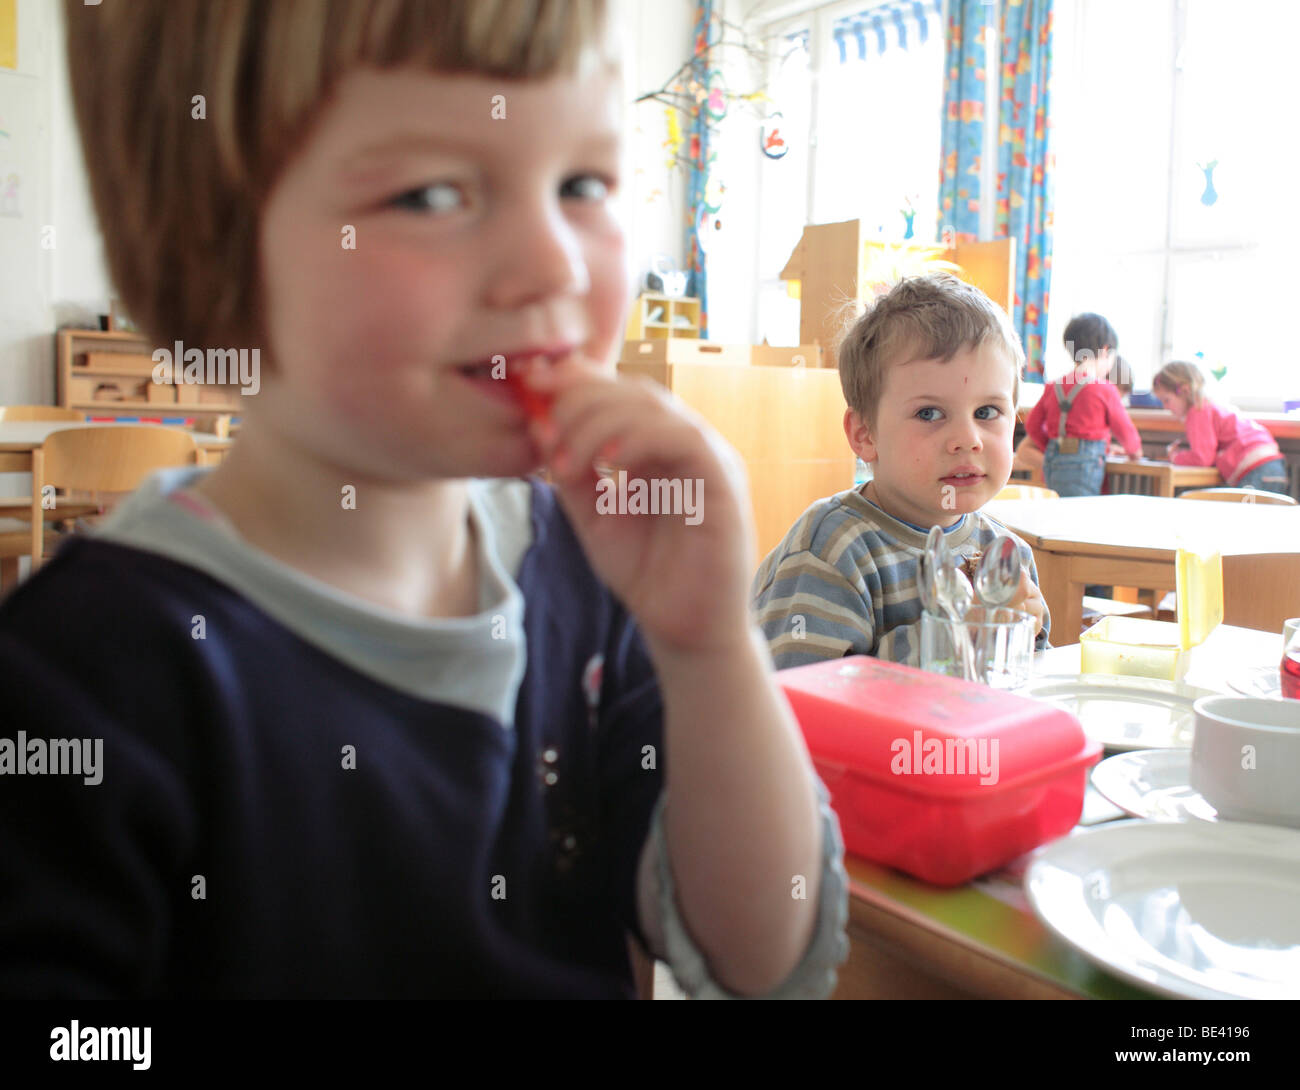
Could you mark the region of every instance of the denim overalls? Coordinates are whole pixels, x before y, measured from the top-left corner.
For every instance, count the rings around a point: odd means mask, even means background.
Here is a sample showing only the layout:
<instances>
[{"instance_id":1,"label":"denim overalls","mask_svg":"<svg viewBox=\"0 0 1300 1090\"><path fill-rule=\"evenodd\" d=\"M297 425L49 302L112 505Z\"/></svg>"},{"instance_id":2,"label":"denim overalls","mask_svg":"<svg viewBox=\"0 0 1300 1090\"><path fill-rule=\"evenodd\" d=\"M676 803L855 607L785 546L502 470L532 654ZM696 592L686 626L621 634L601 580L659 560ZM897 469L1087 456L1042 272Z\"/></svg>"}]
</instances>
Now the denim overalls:
<instances>
[{"instance_id":1,"label":"denim overalls","mask_svg":"<svg viewBox=\"0 0 1300 1090\"><path fill-rule=\"evenodd\" d=\"M1105 472L1106 441L1066 437L1067 417L1074 400L1087 383L1075 382L1067 395L1064 383L1052 384L1061 411L1057 438L1049 441L1044 456L1043 472L1046 485L1063 497L1100 495Z\"/></svg>"}]
</instances>

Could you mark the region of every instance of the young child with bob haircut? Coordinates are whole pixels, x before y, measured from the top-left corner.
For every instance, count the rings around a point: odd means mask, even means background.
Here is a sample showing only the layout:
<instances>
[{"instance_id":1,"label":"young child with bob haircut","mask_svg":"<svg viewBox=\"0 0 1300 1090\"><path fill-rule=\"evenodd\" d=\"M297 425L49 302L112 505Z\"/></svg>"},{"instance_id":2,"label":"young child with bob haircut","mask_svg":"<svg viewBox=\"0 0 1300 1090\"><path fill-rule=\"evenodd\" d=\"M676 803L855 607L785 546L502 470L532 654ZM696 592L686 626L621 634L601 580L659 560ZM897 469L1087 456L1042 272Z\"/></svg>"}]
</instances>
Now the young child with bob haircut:
<instances>
[{"instance_id":1,"label":"young child with bob haircut","mask_svg":"<svg viewBox=\"0 0 1300 1090\"><path fill-rule=\"evenodd\" d=\"M845 952L847 893L837 826L747 609L750 524L740 463L712 432L653 385L617 381L612 371L629 293L615 200L620 166L618 65L598 0L327 0L314 4L147 0L93 6L65 3L73 94L113 280L131 314L162 344L260 348L265 367L238 439L219 468L170 470L149 478L97 536L72 540L0 607L0 668L9 730L103 739L103 782L48 776L7 777L0 792L0 994L28 996L389 997L631 997L634 985L627 936L667 961L691 995L826 996ZM704 483L705 519L597 515L595 462Z\"/></svg>"},{"instance_id":2,"label":"young child with bob haircut","mask_svg":"<svg viewBox=\"0 0 1300 1090\"><path fill-rule=\"evenodd\" d=\"M843 424L850 446L873 470L873 478L860 487L818 501L805 512L761 566L752 586L758 618L779 669L862 653L918 667L919 663L921 606L917 567L931 526L941 526L952 553L969 563L1006 529L980 509L1006 485L1011 470L1013 430L1023 352L1006 315L977 288L945 273L905 279L881 296L849 327L838 348L838 367L847 406ZM1018 539L1022 563L1021 584L1010 606L1032 613L1039 621L1037 648L1047 647L1050 619L1039 591L1032 549Z\"/></svg>"},{"instance_id":3,"label":"young child with bob haircut","mask_svg":"<svg viewBox=\"0 0 1300 1090\"><path fill-rule=\"evenodd\" d=\"M1216 404L1206 397L1204 375L1196 365L1188 362L1175 361L1167 364L1152 378L1152 390L1166 410L1184 423L1187 447L1176 441L1168 446L1169 461L1179 465L1214 466L1229 486L1287 493L1286 463L1272 434L1262 425L1241 415L1231 408Z\"/></svg>"}]
</instances>

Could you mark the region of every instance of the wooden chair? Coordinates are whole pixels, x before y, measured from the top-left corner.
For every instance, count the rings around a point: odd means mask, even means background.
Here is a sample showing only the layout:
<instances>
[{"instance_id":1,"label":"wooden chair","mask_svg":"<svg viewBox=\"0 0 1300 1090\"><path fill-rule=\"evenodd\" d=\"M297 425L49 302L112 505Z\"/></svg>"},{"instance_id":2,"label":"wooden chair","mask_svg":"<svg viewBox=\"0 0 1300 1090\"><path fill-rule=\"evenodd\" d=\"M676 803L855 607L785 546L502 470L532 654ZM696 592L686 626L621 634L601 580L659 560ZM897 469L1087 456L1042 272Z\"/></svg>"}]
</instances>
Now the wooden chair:
<instances>
[{"instance_id":1,"label":"wooden chair","mask_svg":"<svg viewBox=\"0 0 1300 1090\"><path fill-rule=\"evenodd\" d=\"M159 469L196 463L198 448L192 435L184 431L155 425L65 428L50 435L41 448L33 452L33 480L35 493L38 497L44 485L95 493L124 493L132 491L150 474ZM44 514L38 500L32 504L31 548L34 568L44 559Z\"/></svg>"},{"instance_id":2,"label":"wooden chair","mask_svg":"<svg viewBox=\"0 0 1300 1090\"><path fill-rule=\"evenodd\" d=\"M1007 484L995 495L994 500L1029 499L1052 499L1059 498L1059 494L1051 489L1034 485L1016 484Z\"/></svg>"},{"instance_id":3,"label":"wooden chair","mask_svg":"<svg viewBox=\"0 0 1300 1090\"><path fill-rule=\"evenodd\" d=\"M0 593L8 591L18 582L20 557L31 555L33 548L33 539L30 527L17 530L0 530ZM49 550L55 547L60 537L52 531L44 531L43 549Z\"/></svg>"},{"instance_id":4,"label":"wooden chair","mask_svg":"<svg viewBox=\"0 0 1300 1090\"><path fill-rule=\"evenodd\" d=\"M1220 487L1222 488L1195 489L1181 492L1177 498L1184 499L1294 506L1298 502L1289 495L1247 488Z\"/></svg>"},{"instance_id":5,"label":"wooden chair","mask_svg":"<svg viewBox=\"0 0 1300 1090\"><path fill-rule=\"evenodd\" d=\"M85 423L85 414L81 411L57 406L41 405L10 405L0 407L0 422L68 422ZM0 497L0 524L7 518L30 522L31 497ZM47 513L47 521L69 520L95 513L98 509L96 505L83 503L60 503L56 500L58 515L53 517Z\"/></svg>"}]
</instances>

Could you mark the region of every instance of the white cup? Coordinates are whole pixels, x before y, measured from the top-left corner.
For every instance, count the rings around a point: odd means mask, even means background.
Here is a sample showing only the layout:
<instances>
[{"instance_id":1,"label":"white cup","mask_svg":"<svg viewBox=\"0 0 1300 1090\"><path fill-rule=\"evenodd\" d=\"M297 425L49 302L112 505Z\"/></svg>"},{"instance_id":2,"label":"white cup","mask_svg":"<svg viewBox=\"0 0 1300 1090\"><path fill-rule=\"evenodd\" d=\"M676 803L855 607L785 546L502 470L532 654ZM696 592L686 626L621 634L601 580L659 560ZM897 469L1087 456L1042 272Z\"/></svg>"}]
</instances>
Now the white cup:
<instances>
[{"instance_id":1,"label":"white cup","mask_svg":"<svg viewBox=\"0 0 1300 1090\"><path fill-rule=\"evenodd\" d=\"M1284 621L1283 638L1283 647L1285 648L1296 631L1300 626L1300 618L1292 618Z\"/></svg>"},{"instance_id":2,"label":"white cup","mask_svg":"<svg viewBox=\"0 0 1300 1090\"><path fill-rule=\"evenodd\" d=\"M1192 747L1190 784L1224 819L1300 828L1300 702L1226 696L1207 696L1194 703L1195 728Z\"/></svg>"}]
</instances>

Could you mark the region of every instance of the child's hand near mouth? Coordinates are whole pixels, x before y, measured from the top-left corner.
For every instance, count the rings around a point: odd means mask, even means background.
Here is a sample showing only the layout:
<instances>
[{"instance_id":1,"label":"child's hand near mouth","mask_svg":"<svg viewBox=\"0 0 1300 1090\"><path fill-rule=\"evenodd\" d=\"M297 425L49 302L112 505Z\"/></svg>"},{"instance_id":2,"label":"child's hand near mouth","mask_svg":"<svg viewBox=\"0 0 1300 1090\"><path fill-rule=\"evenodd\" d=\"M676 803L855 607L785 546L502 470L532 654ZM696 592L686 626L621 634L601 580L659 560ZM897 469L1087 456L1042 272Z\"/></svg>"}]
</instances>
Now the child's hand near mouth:
<instances>
[{"instance_id":1,"label":"child's hand near mouth","mask_svg":"<svg viewBox=\"0 0 1300 1090\"><path fill-rule=\"evenodd\" d=\"M554 486L594 570L635 616L648 639L666 652L724 650L746 645L749 638L748 581L754 565L751 522L743 467L734 452L702 421L653 383L618 379L608 370L576 356L551 366L528 369L520 378L529 394L530 429L552 475ZM661 495L692 496L695 507L691 525L682 510L652 515L605 513L596 506L602 488L596 465L626 472L626 480L681 482ZM617 477L602 486L612 495L619 482Z\"/></svg>"}]
</instances>

